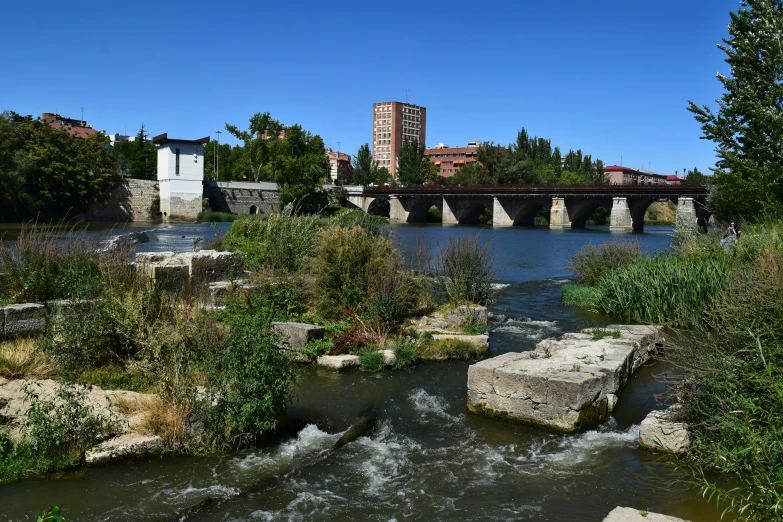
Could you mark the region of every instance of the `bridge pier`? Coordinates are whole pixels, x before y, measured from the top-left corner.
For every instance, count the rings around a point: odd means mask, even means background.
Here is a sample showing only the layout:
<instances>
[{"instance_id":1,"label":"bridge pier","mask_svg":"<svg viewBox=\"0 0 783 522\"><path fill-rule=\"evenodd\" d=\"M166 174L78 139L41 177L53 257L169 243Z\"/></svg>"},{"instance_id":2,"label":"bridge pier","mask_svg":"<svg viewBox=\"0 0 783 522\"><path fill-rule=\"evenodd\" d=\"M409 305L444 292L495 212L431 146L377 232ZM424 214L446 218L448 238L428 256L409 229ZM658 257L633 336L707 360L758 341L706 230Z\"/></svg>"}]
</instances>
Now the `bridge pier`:
<instances>
[{"instance_id":1,"label":"bridge pier","mask_svg":"<svg viewBox=\"0 0 783 522\"><path fill-rule=\"evenodd\" d=\"M390 196L390 223L404 223L408 222L409 212L405 208L400 200L400 198L396 196Z\"/></svg>"},{"instance_id":2,"label":"bridge pier","mask_svg":"<svg viewBox=\"0 0 783 522\"><path fill-rule=\"evenodd\" d=\"M676 229L682 231L695 231L700 230L705 232L707 231L710 214L706 209L703 203L695 200L691 197L679 197L677 202L676 219Z\"/></svg>"},{"instance_id":3,"label":"bridge pier","mask_svg":"<svg viewBox=\"0 0 783 522\"><path fill-rule=\"evenodd\" d=\"M568 210L565 202L565 198L559 197L552 197L552 205L550 213L550 229L570 229L571 227Z\"/></svg>"},{"instance_id":4,"label":"bridge pier","mask_svg":"<svg viewBox=\"0 0 783 522\"><path fill-rule=\"evenodd\" d=\"M493 197L493 212L492 210L493 221L492 223L493 227L509 227L514 225L514 221L509 215L506 209L501 202L497 197Z\"/></svg>"},{"instance_id":5,"label":"bridge pier","mask_svg":"<svg viewBox=\"0 0 783 522\"><path fill-rule=\"evenodd\" d=\"M619 197L613 198L613 202L610 217L610 231L616 231L629 232L634 230L633 222L627 199L627 198Z\"/></svg>"},{"instance_id":6,"label":"bridge pier","mask_svg":"<svg viewBox=\"0 0 783 522\"><path fill-rule=\"evenodd\" d=\"M455 215L453 210L446 197L442 198L442 225L454 225L459 224L459 220Z\"/></svg>"}]
</instances>

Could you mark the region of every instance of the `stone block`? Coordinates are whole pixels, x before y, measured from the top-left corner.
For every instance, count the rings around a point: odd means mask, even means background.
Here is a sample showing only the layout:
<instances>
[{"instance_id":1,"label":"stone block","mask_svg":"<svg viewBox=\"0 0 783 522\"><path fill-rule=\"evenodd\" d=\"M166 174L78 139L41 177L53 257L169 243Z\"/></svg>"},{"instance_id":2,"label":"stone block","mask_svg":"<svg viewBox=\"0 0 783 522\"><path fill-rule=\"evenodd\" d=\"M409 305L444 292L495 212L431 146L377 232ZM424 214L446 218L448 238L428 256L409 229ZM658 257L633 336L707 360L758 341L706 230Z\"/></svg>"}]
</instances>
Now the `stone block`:
<instances>
[{"instance_id":1,"label":"stone block","mask_svg":"<svg viewBox=\"0 0 783 522\"><path fill-rule=\"evenodd\" d=\"M12 337L24 335L31 335L40 332L45 327L46 319L46 307L42 304L32 303L22 304L8 305L3 308L4 322L3 332L5 337Z\"/></svg>"},{"instance_id":2,"label":"stone block","mask_svg":"<svg viewBox=\"0 0 783 522\"><path fill-rule=\"evenodd\" d=\"M676 410L676 405L666 410L653 411L641 422L639 434L639 446L653 450L676 454L681 454L687 451L690 446L691 440L687 424L670 420Z\"/></svg>"},{"instance_id":3,"label":"stone block","mask_svg":"<svg viewBox=\"0 0 783 522\"><path fill-rule=\"evenodd\" d=\"M547 426L566 432L583 431L603 422L614 407L619 393L635 368L647 361L657 348L661 336L659 327L636 327L615 326L608 329L620 331L620 339L606 338L593 340L593 336L585 333L564 335L561 340L541 340L535 351L503 355L482 361L470 366L468 374L468 408L472 411L479 411L507 416L523 421Z\"/></svg>"},{"instance_id":4,"label":"stone block","mask_svg":"<svg viewBox=\"0 0 783 522\"><path fill-rule=\"evenodd\" d=\"M341 355L333 356L325 355L317 358L317 365L328 368L338 370L351 367L356 367L360 366L360 360L358 356L354 355Z\"/></svg>"},{"instance_id":5,"label":"stone block","mask_svg":"<svg viewBox=\"0 0 783 522\"><path fill-rule=\"evenodd\" d=\"M384 361L384 365L387 367L392 367L396 365L396 356L393 350L388 349L381 351L383 355Z\"/></svg>"},{"instance_id":6,"label":"stone block","mask_svg":"<svg viewBox=\"0 0 783 522\"><path fill-rule=\"evenodd\" d=\"M291 349L300 350L312 340L323 338L326 329L322 326L302 323L288 322L275 322L271 325L281 336L284 344Z\"/></svg>"},{"instance_id":7,"label":"stone block","mask_svg":"<svg viewBox=\"0 0 783 522\"><path fill-rule=\"evenodd\" d=\"M169 260L175 257L175 252L171 251L166 251L162 252L151 252L137 253L135 257L135 262L140 264L149 263L158 263Z\"/></svg>"},{"instance_id":8,"label":"stone block","mask_svg":"<svg viewBox=\"0 0 783 522\"><path fill-rule=\"evenodd\" d=\"M243 259L240 254L229 252L219 252L212 250L201 251L183 254L189 267L189 274L191 282L196 283L209 283L219 281L229 281L232 277L237 278L241 273Z\"/></svg>"},{"instance_id":9,"label":"stone block","mask_svg":"<svg viewBox=\"0 0 783 522\"><path fill-rule=\"evenodd\" d=\"M103 442L85 453L85 464L93 465L117 459L137 457L159 452L163 450L163 439L159 436L142 435L135 433L127 433Z\"/></svg>"},{"instance_id":10,"label":"stone block","mask_svg":"<svg viewBox=\"0 0 783 522\"><path fill-rule=\"evenodd\" d=\"M604 522L688 522L683 519L645 511L640 511L635 509L623 507L617 507L611 511L603 521Z\"/></svg>"},{"instance_id":11,"label":"stone block","mask_svg":"<svg viewBox=\"0 0 783 522\"><path fill-rule=\"evenodd\" d=\"M155 282L168 290L177 291L184 289L188 285L189 277L188 266L183 264L152 264L150 275Z\"/></svg>"}]
</instances>

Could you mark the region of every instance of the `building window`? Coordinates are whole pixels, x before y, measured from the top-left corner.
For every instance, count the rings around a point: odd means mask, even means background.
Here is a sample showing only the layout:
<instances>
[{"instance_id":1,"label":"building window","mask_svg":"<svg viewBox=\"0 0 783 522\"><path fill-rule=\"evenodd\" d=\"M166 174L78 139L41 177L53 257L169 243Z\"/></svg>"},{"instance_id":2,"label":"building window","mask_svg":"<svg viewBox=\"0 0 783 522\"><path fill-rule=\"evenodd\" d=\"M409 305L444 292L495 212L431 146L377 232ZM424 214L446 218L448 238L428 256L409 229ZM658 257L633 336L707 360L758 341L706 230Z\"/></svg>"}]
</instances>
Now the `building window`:
<instances>
[{"instance_id":1,"label":"building window","mask_svg":"<svg viewBox=\"0 0 783 522\"><path fill-rule=\"evenodd\" d=\"M180 175L180 149L176 147L175 151L176 157L176 167L175 173L176 175Z\"/></svg>"}]
</instances>

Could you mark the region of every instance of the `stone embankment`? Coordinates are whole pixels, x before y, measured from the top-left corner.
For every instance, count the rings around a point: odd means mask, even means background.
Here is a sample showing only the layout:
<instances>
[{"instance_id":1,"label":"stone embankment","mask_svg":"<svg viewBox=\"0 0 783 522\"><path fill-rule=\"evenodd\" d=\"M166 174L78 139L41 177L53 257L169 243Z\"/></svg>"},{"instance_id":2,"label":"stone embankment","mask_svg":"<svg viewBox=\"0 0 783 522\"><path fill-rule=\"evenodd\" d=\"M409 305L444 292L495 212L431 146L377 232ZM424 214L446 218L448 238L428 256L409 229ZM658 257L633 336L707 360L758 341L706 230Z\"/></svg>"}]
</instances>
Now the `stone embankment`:
<instances>
[{"instance_id":1,"label":"stone embankment","mask_svg":"<svg viewBox=\"0 0 783 522\"><path fill-rule=\"evenodd\" d=\"M560 340L543 340L532 352L508 353L471 365L468 374L468 408L474 412L483 412L550 427L566 432L578 432L594 427L603 422L614 408L620 392L633 372L650 359L662 343L661 327L650 326L614 325L602 330L591 329L564 335Z\"/></svg>"},{"instance_id":2,"label":"stone embankment","mask_svg":"<svg viewBox=\"0 0 783 522\"><path fill-rule=\"evenodd\" d=\"M122 390L104 390L96 386L91 386L85 398L85 404L97 416L116 419L117 431L106 440L86 453L85 460L87 464L95 464L120 458L134 457L163 451L163 440L158 436L141 433L146 414L143 407L127 409L127 405L144 405L156 400L158 396ZM42 400L50 400L55 397L60 382L52 380L12 379L0 378L0 416L3 420L2 429L10 437L17 440L24 436L23 430L30 404L27 398L26 389L34 393Z\"/></svg>"},{"instance_id":3,"label":"stone embankment","mask_svg":"<svg viewBox=\"0 0 783 522\"><path fill-rule=\"evenodd\" d=\"M648 512L625 507L617 507L609 513L603 522L688 522L679 518Z\"/></svg>"},{"instance_id":4,"label":"stone embankment","mask_svg":"<svg viewBox=\"0 0 783 522\"><path fill-rule=\"evenodd\" d=\"M641 422L639 434L639 446L652 450L675 454L681 454L687 451L691 443L691 437L686 424L672 420L675 416L678 406L674 405L667 409L652 412Z\"/></svg>"}]
</instances>

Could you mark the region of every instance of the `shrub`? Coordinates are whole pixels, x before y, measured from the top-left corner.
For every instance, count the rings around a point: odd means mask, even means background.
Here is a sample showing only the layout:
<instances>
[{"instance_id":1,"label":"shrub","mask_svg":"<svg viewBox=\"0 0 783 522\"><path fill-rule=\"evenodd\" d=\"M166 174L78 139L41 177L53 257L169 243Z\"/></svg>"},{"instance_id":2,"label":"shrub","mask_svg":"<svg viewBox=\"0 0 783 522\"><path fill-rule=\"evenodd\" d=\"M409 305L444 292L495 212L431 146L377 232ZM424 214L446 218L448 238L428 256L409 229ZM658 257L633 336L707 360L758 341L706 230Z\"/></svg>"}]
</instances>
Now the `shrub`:
<instances>
[{"instance_id":1,"label":"shrub","mask_svg":"<svg viewBox=\"0 0 783 522\"><path fill-rule=\"evenodd\" d=\"M412 365L416 363L418 359L418 353L415 344L411 342L398 342L393 347L396 361L395 364L395 369L401 369Z\"/></svg>"},{"instance_id":2,"label":"shrub","mask_svg":"<svg viewBox=\"0 0 783 522\"><path fill-rule=\"evenodd\" d=\"M473 303L483 305L490 304L492 293L492 286L497 276L497 271L494 265L494 253L490 252L488 243L482 244L478 235L471 237L452 238L442 247L436 262L436 271L440 276L439 280L445 293L452 304L458 304Z\"/></svg>"},{"instance_id":3,"label":"shrub","mask_svg":"<svg viewBox=\"0 0 783 522\"><path fill-rule=\"evenodd\" d=\"M253 441L264 432L276 429L286 407L292 399L297 376L296 367L292 363L290 352L278 349L279 339L269 328L269 324L256 317L243 317L233 322L224 349L216 354L207 373L207 396L197 405L205 418L208 431L208 444L215 446Z\"/></svg>"},{"instance_id":4,"label":"shrub","mask_svg":"<svg viewBox=\"0 0 783 522\"><path fill-rule=\"evenodd\" d=\"M367 349L360 352L359 356L362 369L367 372L374 373L381 371L384 366L384 356L382 352L374 349Z\"/></svg>"},{"instance_id":5,"label":"shrub","mask_svg":"<svg viewBox=\"0 0 783 522\"><path fill-rule=\"evenodd\" d=\"M212 211L206 210L199 213L196 220L198 223L207 222L232 222L236 220L240 217L238 214L229 213Z\"/></svg>"},{"instance_id":6,"label":"shrub","mask_svg":"<svg viewBox=\"0 0 783 522\"><path fill-rule=\"evenodd\" d=\"M377 336L384 337L394 330L409 316L418 308L423 294L423 288L418 281L403 270L400 262L394 256L381 260L376 259L370 262L365 269L365 276L367 281L366 296L366 312L371 328Z\"/></svg>"},{"instance_id":7,"label":"shrub","mask_svg":"<svg viewBox=\"0 0 783 522\"><path fill-rule=\"evenodd\" d=\"M464 340L450 338L448 339L441 339L428 342L421 342L417 347L418 354L421 359L428 360L443 360L450 359L469 360L481 357L488 349L488 345L479 346Z\"/></svg>"},{"instance_id":8,"label":"shrub","mask_svg":"<svg viewBox=\"0 0 783 522\"><path fill-rule=\"evenodd\" d=\"M597 247L592 244L588 244L572 256L570 264L567 268L573 272L577 282L582 285L593 286L607 273L616 268L630 263L642 256L638 241L610 241Z\"/></svg>"},{"instance_id":9,"label":"shrub","mask_svg":"<svg viewBox=\"0 0 783 522\"><path fill-rule=\"evenodd\" d=\"M388 240L374 237L364 229L359 227L349 228L335 227L325 231L319 236L317 257L313 265L314 281L314 290L318 309L324 317L333 319L342 315L348 310L360 308L368 296L368 278L373 275L367 272L369 266L381 267L395 255L392 246Z\"/></svg>"},{"instance_id":10,"label":"shrub","mask_svg":"<svg viewBox=\"0 0 783 522\"><path fill-rule=\"evenodd\" d=\"M334 348L334 342L329 339L314 339L307 344L301 351L304 354L311 358L316 358L331 353Z\"/></svg>"},{"instance_id":11,"label":"shrub","mask_svg":"<svg viewBox=\"0 0 783 522\"><path fill-rule=\"evenodd\" d=\"M566 284L561 287L563 298L563 305L570 306L592 310L596 309L601 298L601 291L596 287L571 284Z\"/></svg>"},{"instance_id":12,"label":"shrub","mask_svg":"<svg viewBox=\"0 0 783 522\"><path fill-rule=\"evenodd\" d=\"M16 302L39 302L56 299L90 297L99 275L99 262L100 256L98 243L87 238L83 232L78 232L73 228L67 229L64 222L53 224L35 223L23 226L17 241L11 242L0 241L0 272L5 272L3 283L0 288L4 293L6 298Z\"/></svg>"}]
</instances>

